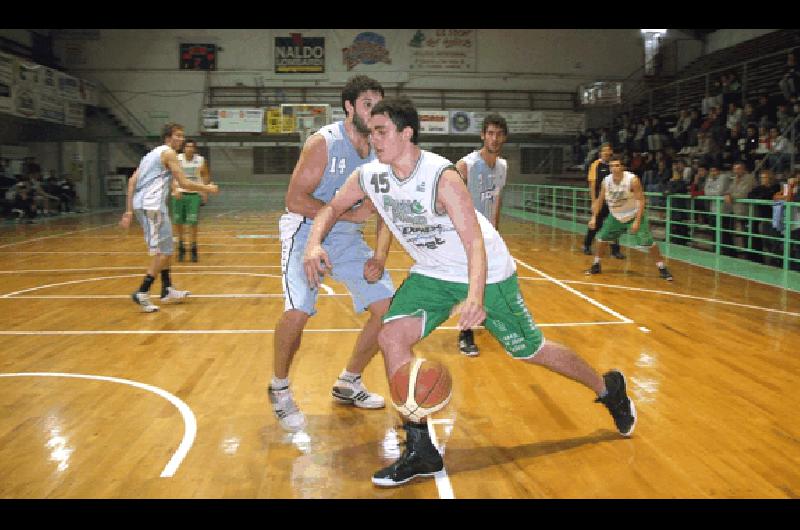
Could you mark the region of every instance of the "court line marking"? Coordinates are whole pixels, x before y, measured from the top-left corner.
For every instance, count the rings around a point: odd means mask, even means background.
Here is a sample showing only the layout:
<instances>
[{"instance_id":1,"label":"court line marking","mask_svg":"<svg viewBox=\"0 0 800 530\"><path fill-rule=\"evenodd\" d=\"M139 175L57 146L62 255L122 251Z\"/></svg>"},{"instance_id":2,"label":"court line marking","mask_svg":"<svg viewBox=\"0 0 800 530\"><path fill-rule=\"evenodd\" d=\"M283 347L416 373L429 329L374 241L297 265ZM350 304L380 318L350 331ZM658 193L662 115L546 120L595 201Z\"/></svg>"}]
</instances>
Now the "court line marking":
<instances>
[{"instance_id":1,"label":"court line marking","mask_svg":"<svg viewBox=\"0 0 800 530\"><path fill-rule=\"evenodd\" d=\"M129 254L142 255L143 251L0 251L0 254L33 254L37 255L44 254L68 254L91 255L98 254L102 255L115 254ZM282 250L266 251L214 251L204 252L205 255L230 254L281 254ZM401 253L406 254L405 250L389 250L388 253Z\"/></svg>"},{"instance_id":2,"label":"court line marking","mask_svg":"<svg viewBox=\"0 0 800 530\"><path fill-rule=\"evenodd\" d=\"M569 280L569 283L574 283L592 286L597 286L659 294L691 299L740 307L790 315L800 317L800 313L764 307L718 299L703 297L699 296L660 290L626 286L612 284L594 283L577 280Z\"/></svg>"},{"instance_id":3,"label":"court line marking","mask_svg":"<svg viewBox=\"0 0 800 530\"><path fill-rule=\"evenodd\" d=\"M58 377L92 379L129 385L154 393L167 400L179 410L184 422L184 434L178 448L160 474L160 478L172 478L193 444L197 430L196 418L191 409L178 397L158 387L135 381L115 377L69 373L47 372L23 372L21 373L0 373L0 377Z\"/></svg>"},{"instance_id":4,"label":"court line marking","mask_svg":"<svg viewBox=\"0 0 800 530\"><path fill-rule=\"evenodd\" d=\"M133 266L115 266L80 268L39 269L2 270L0 274L44 273L73 272L89 272L105 270L142 270L147 268L141 265ZM224 269L239 268L249 268L253 269L270 268L281 268L281 265L182 265L172 263L171 270L176 274L180 274L180 272L174 272L186 269L203 269L220 268ZM410 270L409 268L385 268L386 271L402 272L406 272ZM519 277L523 279L545 281L545 278Z\"/></svg>"},{"instance_id":5,"label":"court line marking","mask_svg":"<svg viewBox=\"0 0 800 530\"><path fill-rule=\"evenodd\" d=\"M456 499L452 488L452 485L447 474L445 465L442 470L434 474L435 483L437 488L440 499ZM432 442L437 450L442 453L433 425L436 420L429 419L427 423L427 428ZM440 421L436 423L442 423Z\"/></svg>"},{"instance_id":6,"label":"court line marking","mask_svg":"<svg viewBox=\"0 0 800 530\"><path fill-rule=\"evenodd\" d=\"M0 330L0 335L29 336L39 335L43 336L60 335L145 335L150 334L183 335L218 334L222 335L245 334L273 334L275 329L221 329L217 330L203 329L189 330L183 329L181 330ZM607 325L626 325L631 323L617 321L611 322L563 323L541 324L537 323L537 327L561 327ZM353 333L361 333L364 328L344 328L312 329L306 328L303 332L312 333L334 333L338 332ZM454 331L460 329L455 326L440 326L433 331ZM482 325L473 329L485 329Z\"/></svg>"},{"instance_id":7,"label":"court line marking","mask_svg":"<svg viewBox=\"0 0 800 530\"><path fill-rule=\"evenodd\" d=\"M49 239L54 238L61 237L65 235L83 232L117 225L114 223L110 223L80 230L73 231L69 231L64 233L47 236L39 237L0 245L0 248L4 248L15 245L27 243Z\"/></svg>"},{"instance_id":8,"label":"court line marking","mask_svg":"<svg viewBox=\"0 0 800 530\"><path fill-rule=\"evenodd\" d=\"M563 282L554 278L524 262L516 258L512 258L518 263L524 267L542 276L553 283L574 294L593 305L619 319L625 323L629 324L634 322L633 320L623 315L594 299L567 285Z\"/></svg>"},{"instance_id":9,"label":"court line marking","mask_svg":"<svg viewBox=\"0 0 800 530\"><path fill-rule=\"evenodd\" d=\"M86 278L56 283L42 285L4 294L0 298L29 298L16 296L22 293L29 292L52 287L112 279L135 277L139 277L139 274L129 274L125 275L109 276ZM174 275L235 275L276 278L281 278L281 276L272 274L234 271L221 272L215 271L190 271L188 272L175 272ZM320 283L320 287L325 291L327 295L336 295L332 288L324 283ZM61 297L78 296L82 299L93 295L49 295ZM119 295L95 295L101 298L116 297ZM224 297L227 295L218 295L215 297ZM202 297L205 295L197 295Z\"/></svg>"}]
</instances>

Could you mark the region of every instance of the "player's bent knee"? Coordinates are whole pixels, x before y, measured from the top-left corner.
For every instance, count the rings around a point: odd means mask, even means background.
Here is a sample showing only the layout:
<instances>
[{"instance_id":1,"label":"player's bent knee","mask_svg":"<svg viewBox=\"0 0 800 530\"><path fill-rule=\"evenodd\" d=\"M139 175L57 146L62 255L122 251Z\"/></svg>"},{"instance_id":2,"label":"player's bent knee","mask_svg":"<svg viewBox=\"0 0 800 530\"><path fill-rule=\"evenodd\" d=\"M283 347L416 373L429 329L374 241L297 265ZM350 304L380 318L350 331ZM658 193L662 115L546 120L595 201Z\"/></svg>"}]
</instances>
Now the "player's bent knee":
<instances>
[{"instance_id":1,"label":"player's bent knee","mask_svg":"<svg viewBox=\"0 0 800 530\"><path fill-rule=\"evenodd\" d=\"M516 360L528 361L535 362L536 355L540 353L545 346L546 343L544 337L540 336L537 338L532 337L526 339L516 351L508 349L506 351L510 356Z\"/></svg>"}]
</instances>

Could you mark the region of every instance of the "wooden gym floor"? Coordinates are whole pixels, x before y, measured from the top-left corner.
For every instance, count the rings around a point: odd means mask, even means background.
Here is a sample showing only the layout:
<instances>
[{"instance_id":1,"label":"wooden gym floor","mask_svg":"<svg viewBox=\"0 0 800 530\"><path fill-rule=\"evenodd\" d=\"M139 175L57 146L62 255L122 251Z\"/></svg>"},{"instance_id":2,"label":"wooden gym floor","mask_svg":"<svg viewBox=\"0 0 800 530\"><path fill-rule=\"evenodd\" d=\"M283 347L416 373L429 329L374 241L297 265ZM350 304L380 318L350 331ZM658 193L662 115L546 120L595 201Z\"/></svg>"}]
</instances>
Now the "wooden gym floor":
<instances>
[{"instance_id":1,"label":"wooden gym floor","mask_svg":"<svg viewBox=\"0 0 800 530\"><path fill-rule=\"evenodd\" d=\"M271 413L265 390L271 373L273 329L282 308L277 213L212 212L200 220L200 262L173 264L175 287L192 290L189 302L142 314L128 297L140 284L148 260L138 224L126 233L117 227L118 213L98 213L0 229L0 498L796 498L800 491L800 294L672 261L675 282L664 282L644 254L628 249L625 262L607 258L600 277L584 277L589 258L580 253L581 236L503 218L500 229L517 261L524 298L547 337L572 346L601 372L617 367L625 373L640 419L630 440L617 435L610 417L588 389L541 368L511 360L484 329L475 333L482 355L468 359L458 353L453 319L419 345L417 355L445 362L454 376L454 397L447 409L437 414L431 428L445 453L446 471L435 478L392 489L373 488L370 475L399 455L402 434L395 410L362 411L333 404L329 388L346 362L365 315L356 316L343 286L329 279L290 373L295 395L310 424L304 433L284 434ZM379 355L364 372L367 387L389 397ZM387 264L397 287L405 276L411 260L396 244ZM368 242L374 242L374 220L366 230Z\"/></svg>"}]
</instances>

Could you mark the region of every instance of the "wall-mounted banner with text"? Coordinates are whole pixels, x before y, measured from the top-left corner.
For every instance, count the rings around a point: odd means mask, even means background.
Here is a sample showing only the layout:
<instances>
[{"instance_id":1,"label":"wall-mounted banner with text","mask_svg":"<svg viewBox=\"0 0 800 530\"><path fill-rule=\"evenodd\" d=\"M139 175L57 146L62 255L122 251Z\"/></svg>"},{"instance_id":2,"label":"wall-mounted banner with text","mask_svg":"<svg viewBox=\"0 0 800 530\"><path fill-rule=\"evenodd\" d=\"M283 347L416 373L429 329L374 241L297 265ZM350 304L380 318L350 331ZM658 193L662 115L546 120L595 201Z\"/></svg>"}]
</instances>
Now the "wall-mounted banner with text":
<instances>
[{"instance_id":1,"label":"wall-mounted banner with text","mask_svg":"<svg viewBox=\"0 0 800 530\"><path fill-rule=\"evenodd\" d=\"M275 37L274 55L275 65L275 73L325 73L325 38L304 36L300 33L293 33L286 37Z\"/></svg>"},{"instance_id":2,"label":"wall-mounted banner with text","mask_svg":"<svg viewBox=\"0 0 800 530\"><path fill-rule=\"evenodd\" d=\"M264 108L213 108L213 109L202 109L202 128L203 132L239 132L262 133L264 129Z\"/></svg>"},{"instance_id":3,"label":"wall-mounted banner with text","mask_svg":"<svg viewBox=\"0 0 800 530\"><path fill-rule=\"evenodd\" d=\"M410 52L410 60L409 69L413 72L423 71L428 72L476 72L476 55L477 45L476 41L477 31L473 29L425 29L415 31L407 44Z\"/></svg>"},{"instance_id":4,"label":"wall-mounted banner with text","mask_svg":"<svg viewBox=\"0 0 800 530\"><path fill-rule=\"evenodd\" d=\"M450 115L449 111L435 110L421 110L418 112L420 123L420 132L430 134L449 134L449 121Z\"/></svg>"}]
</instances>

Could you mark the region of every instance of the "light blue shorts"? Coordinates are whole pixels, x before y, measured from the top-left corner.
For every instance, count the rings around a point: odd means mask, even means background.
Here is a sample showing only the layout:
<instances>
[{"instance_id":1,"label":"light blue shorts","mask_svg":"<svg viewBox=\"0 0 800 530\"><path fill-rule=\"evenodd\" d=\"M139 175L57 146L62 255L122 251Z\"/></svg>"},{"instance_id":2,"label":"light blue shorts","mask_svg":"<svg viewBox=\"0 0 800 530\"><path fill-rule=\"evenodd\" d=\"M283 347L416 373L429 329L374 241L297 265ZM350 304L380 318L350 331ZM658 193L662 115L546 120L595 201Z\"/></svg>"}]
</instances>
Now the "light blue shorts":
<instances>
[{"instance_id":1,"label":"light blue shorts","mask_svg":"<svg viewBox=\"0 0 800 530\"><path fill-rule=\"evenodd\" d=\"M364 277L364 263L373 256L373 251L364 241L361 232L330 233L323 242L323 249L327 252L332 264L332 278L345 284L352 297L354 311L359 314L375 302L392 297L394 292L393 283L387 272L375 283L368 283ZM311 225L307 223L286 223L282 218L281 227L282 251L282 273L285 302L285 310L299 310L311 315L315 315L318 290L310 288L303 268L303 256Z\"/></svg>"},{"instance_id":2,"label":"light blue shorts","mask_svg":"<svg viewBox=\"0 0 800 530\"><path fill-rule=\"evenodd\" d=\"M174 250L172 227L168 212L157 210L151 210L135 209L134 211L137 218L144 231L144 237L150 255L172 255Z\"/></svg>"}]
</instances>

